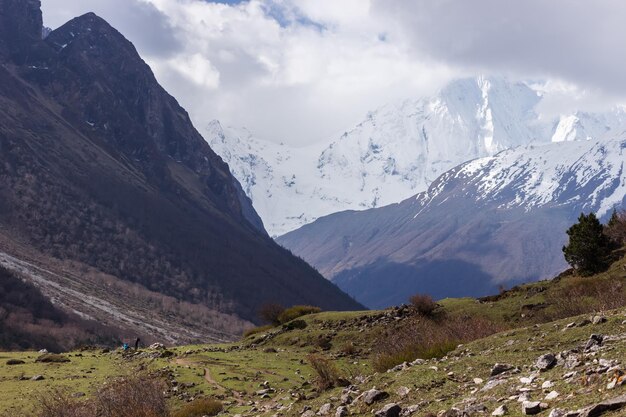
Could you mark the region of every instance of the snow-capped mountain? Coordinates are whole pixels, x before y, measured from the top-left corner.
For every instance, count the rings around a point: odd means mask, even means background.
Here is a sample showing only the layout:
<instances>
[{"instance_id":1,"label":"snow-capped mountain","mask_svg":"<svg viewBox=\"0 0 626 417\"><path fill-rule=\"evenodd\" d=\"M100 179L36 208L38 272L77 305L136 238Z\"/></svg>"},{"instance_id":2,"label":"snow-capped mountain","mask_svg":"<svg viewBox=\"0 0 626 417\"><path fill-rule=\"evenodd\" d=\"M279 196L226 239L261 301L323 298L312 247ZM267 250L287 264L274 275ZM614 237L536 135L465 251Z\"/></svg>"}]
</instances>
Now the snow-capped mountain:
<instances>
[{"instance_id":1,"label":"snow-capped mountain","mask_svg":"<svg viewBox=\"0 0 626 417\"><path fill-rule=\"evenodd\" d=\"M280 243L315 266L325 275L358 300L371 307L381 307L404 302L408 296L418 291L430 293L437 297L482 295L495 291L498 285L548 278L563 270L566 266L560 249L567 239L565 232L581 212L593 211L606 218L614 207L626 207L626 139L566 142L527 145L465 163L443 174L425 191L398 204L359 212L348 211L327 216L279 238Z\"/></svg>"},{"instance_id":2,"label":"snow-capped mountain","mask_svg":"<svg viewBox=\"0 0 626 417\"><path fill-rule=\"evenodd\" d=\"M425 189L442 173L466 161L495 154L503 150L532 143L556 142L610 137L626 130L626 114L621 107L607 113L595 114L578 112L554 118L543 117L536 109L549 92L522 82L513 82L497 77L480 77L453 81L435 95L388 105L369 113L363 121L336 138L304 148L295 148L255 138L249 131L223 127L217 122L210 123L204 135L211 146L229 165L233 173L243 185L271 235L281 235L325 215L348 209L361 210L395 203Z\"/></svg>"}]
</instances>

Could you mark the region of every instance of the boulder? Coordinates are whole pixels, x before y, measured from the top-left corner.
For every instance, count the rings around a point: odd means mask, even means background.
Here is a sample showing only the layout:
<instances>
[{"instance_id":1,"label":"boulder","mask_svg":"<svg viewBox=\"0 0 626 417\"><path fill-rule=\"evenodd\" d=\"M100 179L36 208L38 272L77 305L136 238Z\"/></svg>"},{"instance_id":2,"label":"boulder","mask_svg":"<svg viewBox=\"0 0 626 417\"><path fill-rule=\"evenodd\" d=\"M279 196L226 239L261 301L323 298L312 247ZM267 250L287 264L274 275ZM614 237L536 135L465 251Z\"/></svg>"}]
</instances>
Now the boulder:
<instances>
[{"instance_id":1,"label":"boulder","mask_svg":"<svg viewBox=\"0 0 626 417\"><path fill-rule=\"evenodd\" d=\"M402 409L398 404L394 403L390 403L390 404L385 405L382 409L375 413L375 417L399 417L400 413L401 413Z\"/></svg>"},{"instance_id":2,"label":"boulder","mask_svg":"<svg viewBox=\"0 0 626 417\"><path fill-rule=\"evenodd\" d=\"M343 417L348 416L349 412L348 413L348 408L344 406L341 406L337 408L335 415L335 417Z\"/></svg>"},{"instance_id":3,"label":"boulder","mask_svg":"<svg viewBox=\"0 0 626 417\"><path fill-rule=\"evenodd\" d=\"M376 390L378 389L372 389L370 390L365 392L363 396L363 399L366 404L369 405L373 404L375 402L381 401L389 397L389 395L387 392Z\"/></svg>"},{"instance_id":4,"label":"boulder","mask_svg":"<svg viewBox=\"0 0 626 417\"><path fill-rule=\"evenodd\" d=\"M538 401L524 401L522 404L522 413L525 415L534 415L539 414L542 410L541 403Z\"/></svg>"},{"instance_id":5,"label":"boulder","mask_svg":"<svg viewBox=\"0 0 626 417\"><path fill-rule=\"evenodd\" d=\"M499 375L515 368L511 365L507 364L496 363L492 369L490 375L491 377Z\"/></svg>"},{"instance_id":6,"label":"boulder","mask_svg":"<svg viewBox=\"0 0 626 417\"><path fill-rule=\"evenodd\" d=\"M494 416L503 416L507 414L508 412L508 408L507 406L503 404L494 410L491 415Z\"/></svg>"},{"instance_id":7,"label":"boulder","mask_svg":"<svg viewBox=\"0 0 626 417\"><path fill-rule=\"evenodd\" d=\"M540 356L536 361L535 366L539 371L546 371L552 368L557 364L557 360L556 356L551 353Z\"/></svg>"}]
</instances>

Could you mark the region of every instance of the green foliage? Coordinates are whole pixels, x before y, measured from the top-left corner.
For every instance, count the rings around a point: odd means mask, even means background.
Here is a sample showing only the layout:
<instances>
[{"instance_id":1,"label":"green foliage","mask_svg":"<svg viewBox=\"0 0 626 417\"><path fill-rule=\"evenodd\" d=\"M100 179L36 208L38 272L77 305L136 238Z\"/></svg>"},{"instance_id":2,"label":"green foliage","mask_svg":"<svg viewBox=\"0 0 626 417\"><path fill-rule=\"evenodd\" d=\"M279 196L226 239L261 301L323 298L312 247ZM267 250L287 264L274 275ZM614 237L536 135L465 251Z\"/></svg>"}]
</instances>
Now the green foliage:
<instances>
[{"instance_id":1,"label":"green foliage","mask_svg":"<svg viewBox=\"0 0 626 417\"><path fill-rule=\"evenodd\" d=\"M604 233L610 240L614 245L618 247L626 245L626 211L618 211L614 209L611 217L604 229Z\"/></svg>"},{"instance_id":2,"label":"green foliage","mask_svg":"<svg viewBox=\"0 0 626 417\"><path fill-rule=\"evenodd\" d=\"M265 325L267 326L261 326L252 328L245 330L243 334L243 338L246 338L251 336L254 335L265 332L272 329L275 326L269 325Z\"/></svg>"},{"instance_id":3,"label":"green foliage","mask_svg":"<svg viewBox=\"0 0 626 417\"><path fill-rule=\"evenodd\" d=\"M321 310L319 307L302 305L298 305L289 308L283 311L278 317L279 323L283 324L287 323L295 319L306 315L319 313Z\"/></svg>"},{"instance_id":4,"label":"green foliage","mask_svg":"<svg viewBox=\"0 0 626 417\"><path fill-rule=\"evenodd\" d=\"M186 405L180 410L174 414L174 417L192 417L215 416L223 410L223 406L221 402L213 399L201 398L202 399L197 399L190 403Z\"/></svg>"},{"instance_id":5,"label":"green foliage","mask_svg":"<svg viewBox=\"0 0 626 417\"><path fill-rule=\"evenodd\" d=\"M593 212L588 215L581 213L576 224L572 225L567 231L569 238L569 244L563 247L564 256L567 262L581 275L585 276L600 272L606 268L608 264L608 260L611 250L611 246L608 238L604 233L604 228Z\"/></svg>"}]
</instances>

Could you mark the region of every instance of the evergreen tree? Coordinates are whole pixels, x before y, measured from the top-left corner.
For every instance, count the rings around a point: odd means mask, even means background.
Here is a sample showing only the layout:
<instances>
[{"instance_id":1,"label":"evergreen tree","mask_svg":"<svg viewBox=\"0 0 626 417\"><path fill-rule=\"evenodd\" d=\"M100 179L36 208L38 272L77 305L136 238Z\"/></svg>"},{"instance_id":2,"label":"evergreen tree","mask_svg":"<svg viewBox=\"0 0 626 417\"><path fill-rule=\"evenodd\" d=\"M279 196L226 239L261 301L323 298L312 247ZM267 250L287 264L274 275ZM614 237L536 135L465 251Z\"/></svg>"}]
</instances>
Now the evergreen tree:
<instances>
[{"instance_id":1,"label":"evergreen tree","mask_svg":"<svg viewBox=\"0 0 626 417\"><path fill-rule=\"evenodd\" d=\"M567 231L569 238L569 244L563 247L564 256L567 262L582 275L590 275L605 269L607 265L611 247L608 237L602 232L605 230L593 212L588 215L581 213L576 224L572 225Z\"/></svg>"}]
</instances>

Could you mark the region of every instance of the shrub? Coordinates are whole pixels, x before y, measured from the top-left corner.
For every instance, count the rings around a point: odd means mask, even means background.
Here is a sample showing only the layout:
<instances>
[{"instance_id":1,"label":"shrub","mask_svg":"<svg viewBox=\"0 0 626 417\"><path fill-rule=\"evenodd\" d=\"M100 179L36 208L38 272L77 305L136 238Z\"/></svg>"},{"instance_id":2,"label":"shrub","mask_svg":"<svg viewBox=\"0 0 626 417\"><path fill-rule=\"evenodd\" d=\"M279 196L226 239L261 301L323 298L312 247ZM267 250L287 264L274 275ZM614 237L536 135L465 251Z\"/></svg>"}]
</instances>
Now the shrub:
<instances>
[{"instance_id":1,"label":"shrub","mask_svg":"<svg viewBox=\"0 0 626 417\"><path fill-rule=\"evenodd\" d=\"M353 342L347 342L340 347L339 350L342 354L349 356L355 355L357 353L357 349Z\"/></svg>"},{"instance_id":2,"label":"shrub","mask_svg":"<svg viewBox=\"0 0 626 417\"><path fill-rule=\"evenodd\" d=\"M431 319L423 317L416 318L380 336L379 342L375 349L375 353L372 360L372 365L376 371L381 372L400 364L418 359L425 359L440 358L456 348L459 344L482 338L502 330L502 327L487 319L468 316L442 316L437 319Z\"/></svg>"},{"instance_id":3,"label":"shrub","mask_svg":"<svg viewBox=\"0 0 626 417\"><path fill-rule=\"evenodd\" d=\"M275 303L267 303L262 306L259 310L259 316L262 320L275 326L279 326L282 322L279 319L280 315L286 310L282 305Z\"/></svg>"},{"instance_id":4,"label":"shrub","mask_svg":"<svg viewBox=\"0 0 626 417\"><path fill-rule=\"evenodd\" d=\"M84 401L74 398L66 391L54 391L39 398L36 415L40 417L128 417L132 411L132 417L169 417L169 412L164 394L164 384L160 381L145 376L136 376L128 378L118 379L98 391L93 398Z\"/></svg>"},{"instance_id":5,"label":"shrub","mask_svg":"<svg viewBox=\"0 0 626 417\"><path fill-rule=\"evenodd\" d=\"M311 354L307 356L307 358L317 375L316 382L319 391L324 391L340 385L341 379L340 381L339 373L335 365L328 359L323 356L315 354Z\"/></svg>"},{"instance_id":6,"label":"shrub","mask_svg":"<svg viewBox=\"0 0 626 417\"><path fill-rule=\"evenodd\" d=\"M252 328L245 330L243 334L243 338L246 338L250 336L265 332L274 328L275 327L271 325L267 325L265 326L261 326Z\"/></svg>"},{"instance_id":7,"label":"shrub","mask_svg":"<svg viewBox=\"0 0 626 417\"><path fill-rule=\"evenodd\" d=\"M567 231L569 238L568 244L562 248L566 260L579 274L584 276L593 274L601 271L606 268L611 250L609 238L604 233L604 228L593 212L588 215L583 214L578 217L578 222L570 227Z\"/></svg>"},{"instance_id":8,"label":"shrub","mask_svg":"<svg viewBox=\"0 0 626 417\"><path fill-rule=\"evenodd\" d=\"M321 312L320 307L302 305L298 305L289 308L283 311L278 317L279 322L282 324L287 323L295 319L306 315L315 314Z\"/></svg>"},{"instance_id":9,"label":"shrub","mask_svg":"<svg viewBox=\"0 0 626 417\"><path fill-rule=\"evenodd\" d=\"M308 326L305 320L293 320L283 325L283 328L286 330L303 329L307 327Z\"/></svg>"},{"instance_id":10,"label":"shrub","mask_svg":"<svg viewBox=\"0 0 626 417\"><path fill-rule=\"evenodd\" d=\"M606 226L604 228L604 232L607 237L617 246L622 246L626 245L626 211L623 210L618 212L619 211L614 210L610 219Z\"/></svg>"},{"instance_id":11,"label":"shrub","mask_svg":"<svg viewBox=\"0 0 626 417\"><path fill-rule=\"evenodd\" d=\"M561 287L549 292L544 296L549 307L542 312L544 321L550 321L588 313L615 309L626 305L626 284L623 280L615 279L592 279L572 276L561 280Z\"/></svg>"},{"instance_id":12,"label":"shrub","mask_svg":"<svg viewBox=\"0 0 626 417\"><path fill-rule=\"evenodd\" d=\"M194 417L211 416L215 416L223 410L223 406L221 402L213 399L205 398L200 398L186 405L180 410L175 413L173 417Z\"/></svg>"},{"instance_id":13,"label":"shrub","mask_svg":"<svg viewBox=\"0 0 626 417\"><path fill-rule=\"evenodd\" d=\"M431 296L423 294L418 293L410 297L409 301L411 305L415 310L415 311L421 315L428 317L432 316L438 306Z\"/></svg>"}]
</instances>

